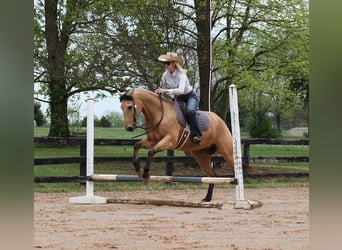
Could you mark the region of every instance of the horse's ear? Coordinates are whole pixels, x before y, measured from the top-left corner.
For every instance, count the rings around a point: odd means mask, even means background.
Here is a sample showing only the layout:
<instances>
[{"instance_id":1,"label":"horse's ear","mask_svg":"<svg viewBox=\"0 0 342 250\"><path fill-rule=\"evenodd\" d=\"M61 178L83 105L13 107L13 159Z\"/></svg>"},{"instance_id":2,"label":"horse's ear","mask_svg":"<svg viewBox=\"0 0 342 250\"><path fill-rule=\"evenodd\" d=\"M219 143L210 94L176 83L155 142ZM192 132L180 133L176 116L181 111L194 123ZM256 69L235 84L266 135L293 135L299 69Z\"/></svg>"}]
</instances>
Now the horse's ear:
<instances>
[{"instance_id":1,"label":"horse's ear","mask_svg":"<svg viewBox=\"0 0 342 250\"><path fill-rule=\"evenodd\" d=\"M118 90L117 91L117 92L120 97L125 93Z\"/></svg>"},{"instance_id":2,"label":"horse's ear","mask_svg":"<svg viewBox=\"0 0 342 250\"><path fill-rule=\"evenodd\" d=\"M134 96L129 95L128 96L126 92L122 92L118 91L119 97L119 101L122 102L124 100L130 100L130 101L134 100L133 97Z\"/></svg>"}]
</instances>

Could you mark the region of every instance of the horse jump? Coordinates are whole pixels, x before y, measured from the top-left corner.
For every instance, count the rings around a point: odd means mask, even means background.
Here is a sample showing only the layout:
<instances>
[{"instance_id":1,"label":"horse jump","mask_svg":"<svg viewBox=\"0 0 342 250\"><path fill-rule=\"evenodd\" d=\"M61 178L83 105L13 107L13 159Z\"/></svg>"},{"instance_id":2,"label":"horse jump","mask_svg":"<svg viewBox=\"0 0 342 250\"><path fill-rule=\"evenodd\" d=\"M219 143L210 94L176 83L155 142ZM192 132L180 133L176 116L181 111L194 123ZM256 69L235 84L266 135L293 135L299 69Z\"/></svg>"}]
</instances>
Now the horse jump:
<instances>
[{"instance_id":1,"label":"horse jump","mask_svg":"<svg viewBox=\"0 0 342 250\"><path fill-rule=\"evenodd\" d=\"M193 183L216 184L223 184L227 183L232 184L236 184L236 179L234 178L209 177L201 177L181 176L150 176L150 181L159 182L163 182L168 183L172 182ZM124 175L104 174L94 174L90 176L89 175L88 180L93 181L111 181L122 182L137 181L141 181L141 177L137 175Z\"/></svg>"},{"instance_id":2,"label":"horse jump","mask_svg":"<svg viewBox=\"0 0 342 250\"><path fill-rule=\"evenodd\" d=\"M134 131L137 127L137 120L140 113L144 113L145 121L144 127L146 136L141 140L136 143L134 147L133 164L137 173L146 184L150 179L150 165L154 155L159 152L171 149L185 151L190 151L193 157L199 165L202 171L209 177L218 177L211 166L211 157L216 152L223 156L231 171L235 174L232 136L224 121L216 114L212 112L206 112L198 113L199 117L203 116L209 125L202 129L202 142L194 145L189 137L185 142L181 143L185 129L178 121L178 117L175 109L174 102L150 91L143 89L134 89L124 93L119 93L120 97L121 107L124 117L124 126L127 131ZM139 152L140 148L148 149L148 154L147 159L143 168L140 164ZM214 184L209 184L206 196L204 197L203 201L207 202L211 201L214 187Z\"/></svg>"},{"instance_id":3,"label":"horse jump","mask_svg":"<svg viewBox=\"0 0 342 250\"><path fill-rule=\"evenodd\" d=\"M204 201L210 201L214 184L221 183L228 183L236 185L236 197L235 208L249 209L261 206L261 203L250 200L246 201L244 197L243 180L242 169L241 152L240 135L237 104L237 95L235 85L230 85L230 102L233 137L232 142L232 149L235 157L229 158L230 165L234 159L234 170L235 178L226 178L211 176L213 177L192 177L170 176L150 176L145 166L142 175L146 177L139 175L141 168L137 169L138 175L114 175L94 174L94 167L93 163L94 153L94 147L93 143L94 139L94 128L93 105L94 99L90 98L87 99L87 170L86 195L78 197L70 197L69 202L86 204L93 203L107 203L107 198L104 197L94 196L94 192L93 181L138 181L142 178L148 178L149 181L170 182L206 183L209 184L208 192ZM138 146L135 146L134 154L135 166L140 166L136 163L138 162L137 151L142 145L138 141ZM127 106L127 110L131 110L135 120L136 116L136 103L131 106ZM205 153L207 159L208 151L204 148L199 148L196 160L201 158L200 153ZM151 153L149 152L150 161L155 152ZM187 149L190 147L185 144L185 148ZM127 127L127 122L125 117L126 125ZM209 165L210 161L206 163ZM222 151L218 153L224 153Z\"/></svg>"}]
</instances>

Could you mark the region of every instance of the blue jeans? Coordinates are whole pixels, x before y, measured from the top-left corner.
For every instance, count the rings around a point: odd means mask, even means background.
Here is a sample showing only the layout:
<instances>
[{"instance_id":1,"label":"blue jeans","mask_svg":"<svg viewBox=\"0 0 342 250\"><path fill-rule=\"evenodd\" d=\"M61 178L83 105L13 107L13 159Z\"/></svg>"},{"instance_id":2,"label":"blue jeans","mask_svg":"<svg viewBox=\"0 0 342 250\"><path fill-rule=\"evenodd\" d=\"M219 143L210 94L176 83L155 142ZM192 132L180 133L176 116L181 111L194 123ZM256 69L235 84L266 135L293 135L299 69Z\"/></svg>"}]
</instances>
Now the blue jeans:
<instances>
[{"instance_id":1,"label":"blue jeans","mask_svg":"<svg viewBox=\"0 0 342 250\"><path fill-rule=\"evenodd\" d=\"M199 100L195 92L193 90L191 93L185 96L184 95L180 96L180 99L184 101L186 104L186 113L188 117L190 126L191 134L192 137L197 136L202 136L201 132L199 128L197 119L196 115L196 111L198 106Z\"/></svg>"}]
</instances>

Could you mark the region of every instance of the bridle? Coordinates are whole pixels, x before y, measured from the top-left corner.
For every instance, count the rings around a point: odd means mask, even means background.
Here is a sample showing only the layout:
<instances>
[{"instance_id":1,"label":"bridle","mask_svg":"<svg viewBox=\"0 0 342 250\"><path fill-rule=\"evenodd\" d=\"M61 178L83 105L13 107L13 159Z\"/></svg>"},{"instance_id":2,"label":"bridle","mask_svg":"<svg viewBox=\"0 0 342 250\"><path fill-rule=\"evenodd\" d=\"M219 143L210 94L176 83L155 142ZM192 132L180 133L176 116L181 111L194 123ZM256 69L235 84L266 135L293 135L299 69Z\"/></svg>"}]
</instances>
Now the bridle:
<instances>
[{"instance_id":1,"label":"bridle","mask_svg":"<svg viewBox=\"0 0 342 250\"><path fill-rule=\"evenodd\" d=\"M161 123L163 119L164 113L164 111L162 97L159 93L159 97L162 113L160 119L156 124L150 127L145 128L143 125L137 125L137 118L139 114L138 114L137 110L137 106L136 106L134 97L132 95L134 92L134 88L132 94L129 95L125 93L124 94L120 96L120 102L122 102L124 100L129 100L133 101L133 119L134 127L137 128L141 128L145 130L145 132L141 134L132 137L130 138L135 138L149 133L156 129Z\"/></svg>"}]
</instances>

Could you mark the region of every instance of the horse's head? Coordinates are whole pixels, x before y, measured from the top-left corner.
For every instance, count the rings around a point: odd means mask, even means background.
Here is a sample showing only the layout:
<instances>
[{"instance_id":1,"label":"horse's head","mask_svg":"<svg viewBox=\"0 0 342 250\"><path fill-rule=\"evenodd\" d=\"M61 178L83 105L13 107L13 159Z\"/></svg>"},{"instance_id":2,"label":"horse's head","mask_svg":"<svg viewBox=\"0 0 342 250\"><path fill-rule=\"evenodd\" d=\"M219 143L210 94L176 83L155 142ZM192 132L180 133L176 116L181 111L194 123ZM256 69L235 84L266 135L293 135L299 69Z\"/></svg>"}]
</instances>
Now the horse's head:
<instances>
[{"instance_id":1,"label":"horse's head","mask_svg":"<svg viewBox=\"0 0 342 250\"><path fill-rule=\"evenodd\" d=\"M127 95L129 94L119 92L120 98L121 108L123 112L124 118L124 125L126 130L129 131L133 131L137 126L137 122L138 114L137 107L135 103L134 98L132 95Z\"/></svg>"}]
</instances>

